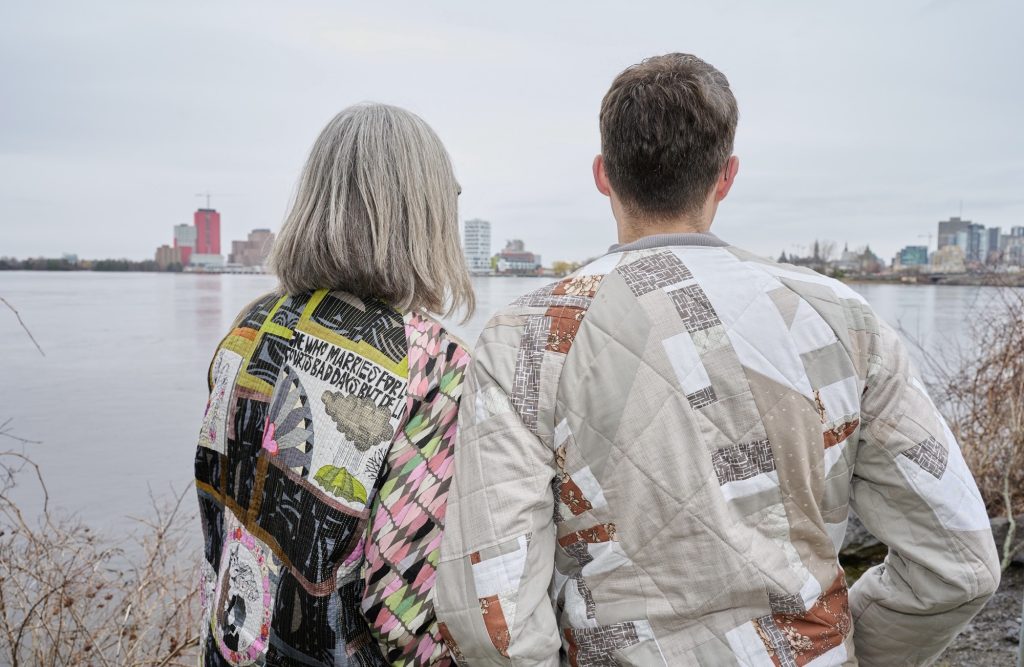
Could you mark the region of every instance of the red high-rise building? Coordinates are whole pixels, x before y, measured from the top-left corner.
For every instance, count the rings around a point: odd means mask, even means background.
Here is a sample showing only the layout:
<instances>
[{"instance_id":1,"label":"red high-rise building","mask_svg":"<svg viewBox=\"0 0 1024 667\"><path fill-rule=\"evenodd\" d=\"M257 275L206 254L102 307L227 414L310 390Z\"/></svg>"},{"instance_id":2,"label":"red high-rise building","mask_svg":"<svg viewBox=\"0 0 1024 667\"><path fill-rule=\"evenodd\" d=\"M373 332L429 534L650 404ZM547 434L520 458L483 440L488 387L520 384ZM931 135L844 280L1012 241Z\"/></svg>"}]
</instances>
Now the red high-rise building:
<instances>
[{"instance_id":1,"label":"red high-rise building","mask_svg":"<svg viewBox=\"0 0 1024 667\"><path fill-rule=\"evenodd\" d=\"M195 253L203 255L207 254L214 255L220 255L220 213L213 209L201 208L194 213L194 223L196 230L196 238Z\"/></svg>"}]
</instances>

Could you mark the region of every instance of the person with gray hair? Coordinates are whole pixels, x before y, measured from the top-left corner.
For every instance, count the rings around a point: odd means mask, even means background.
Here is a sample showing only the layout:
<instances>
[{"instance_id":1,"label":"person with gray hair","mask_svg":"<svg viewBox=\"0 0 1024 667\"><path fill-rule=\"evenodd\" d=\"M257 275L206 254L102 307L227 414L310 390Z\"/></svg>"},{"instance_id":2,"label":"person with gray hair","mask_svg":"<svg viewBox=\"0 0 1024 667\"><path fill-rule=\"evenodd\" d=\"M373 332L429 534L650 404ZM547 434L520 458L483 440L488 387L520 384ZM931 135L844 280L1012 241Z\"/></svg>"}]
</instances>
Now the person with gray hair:
<instances>
[{"instance_id":1,"label":"person with gray hair","mask_svg":"<svg viewBox=\"0 0 1024 667\"><path fill-rule=\"evenodd\" d=\"M480 337L467 377L448 512L438 569L437 610L441 631L460 665L732 665L773 667L930 664L985 603L999 584L999 565L985 507L955 438L929 398L898 335L850 287L812 271L772 262L728 244L709 231L719 206L735 183L740 163L732 151L739 110L726 76L696 56L676 53L650 58L619 73L604 98L599 115L601 150L592 167L597 190L609 200L620 243L569 277L524 296L493 318ZM884 563L870 569L849 589L838 555L851 508L890 550Z\"/></svg>"},{"instance_id":2,"label":"person with gray hair","mask_svg":"<svg viewBox=\"0 0 1024 667\"><path fill-rule=\"evenodd\" d=\"M451 664L433 611L433 581L451 474L457 411L469 352L432 314L472 313L474 297L458 239L457 202L460 189L443 143L424 121L408 111L380 104L362 104L342 110L320 133L305 164L293 204L269 259L281 287L245 307L215 352L208 375L210 394L196 449L195 474L205 546L199 585L204 611L203 665L406 665Z\"/></svg>"}]
</instances>

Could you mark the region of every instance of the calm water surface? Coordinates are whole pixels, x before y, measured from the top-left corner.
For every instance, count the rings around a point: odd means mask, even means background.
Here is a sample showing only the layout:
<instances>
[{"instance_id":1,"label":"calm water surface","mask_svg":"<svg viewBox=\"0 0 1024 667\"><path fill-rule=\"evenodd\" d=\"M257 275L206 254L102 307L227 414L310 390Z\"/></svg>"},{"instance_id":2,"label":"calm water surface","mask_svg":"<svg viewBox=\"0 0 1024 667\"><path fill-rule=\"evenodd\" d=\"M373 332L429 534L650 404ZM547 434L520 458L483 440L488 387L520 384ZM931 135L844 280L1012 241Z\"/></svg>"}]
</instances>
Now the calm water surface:
<instances>
[{"instance_id":1,"label":"calm water surface","mask_svg":"<svg viewBox=\"0 0 1024 667\"><path fill-rule=\"evenodd\" d=\"M47 355L41 357L21 330L13 314L0 306L0 423L11 417L11 433L40 443L23 446L43 469L52 504L75 512L98 526L120 531L126 524L125 516L146 514L150 490L163 497L190 484L196 438L206 399L205 373L213 350L241 308L276 284L271 276L12 272L0 272L0 295L17 308ZM989 288L853 284L887 321L904 329L933 350L946 349L951 343L970 344L967 322L972 311L991 299ZM492 311L548 281L542 278L476 278L478 314L464 324L450 323L451 330L472 343ZM30 510L39 506L40 495L22 489L24 503ZM12 440L0 437L0 449L22 447Z\"/></svg>"}]
</instances>

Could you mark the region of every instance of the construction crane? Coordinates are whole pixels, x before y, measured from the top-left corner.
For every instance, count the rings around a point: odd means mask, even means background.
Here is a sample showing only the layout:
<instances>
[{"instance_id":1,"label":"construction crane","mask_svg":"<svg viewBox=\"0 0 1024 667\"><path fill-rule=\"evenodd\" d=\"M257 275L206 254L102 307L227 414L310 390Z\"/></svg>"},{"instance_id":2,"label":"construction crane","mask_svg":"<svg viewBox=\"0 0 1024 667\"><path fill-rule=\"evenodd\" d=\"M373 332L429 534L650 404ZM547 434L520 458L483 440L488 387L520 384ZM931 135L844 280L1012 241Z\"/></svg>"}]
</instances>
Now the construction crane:
<instances>
[{"instance_id":1,"label":"construction crane","mask_svg":"<svg viewBox=\"0 0 1024 667\"><path fill-rule=\"evenodd\" d=\"M206 201L206 209L211 209L210 199L213 193L209 192L205 192L203 193L199 193L194 196L201 197L205 197Z\"/></svg>"},{"instance_id":2,"label":"construction crane","mask_svg":"<svg viewBox=\"0 0 1024 667\"><path fill-rule=\"evenodd\" d=\"M929 233L927 234L922 234L918 235L918 238L927 238L928 240L928 247L930 251L933 234Z\"/></svg>"}]
</instances>

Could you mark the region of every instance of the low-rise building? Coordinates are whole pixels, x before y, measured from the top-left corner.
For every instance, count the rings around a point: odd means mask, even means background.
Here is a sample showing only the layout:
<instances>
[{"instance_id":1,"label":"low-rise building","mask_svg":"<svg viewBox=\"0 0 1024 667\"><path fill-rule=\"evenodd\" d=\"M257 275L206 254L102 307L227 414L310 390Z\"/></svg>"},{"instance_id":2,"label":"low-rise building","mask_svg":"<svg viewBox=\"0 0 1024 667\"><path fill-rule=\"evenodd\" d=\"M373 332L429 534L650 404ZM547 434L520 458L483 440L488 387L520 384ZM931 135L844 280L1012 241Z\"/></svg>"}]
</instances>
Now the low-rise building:
<instances>
[{"instance_id":1,"label":"low-rise building","mask_svg":"<svg viewBox=\"0 0 1024 667\"><path fill-rule=\"evenodd\" d=\"M893 261L893 268L896 270L919 270L929 264L929 254L927 246L916 246L906 246L897 253Z\"/></svg>"},{"instance_id":2,"label":"low-rise building","mask_svg":"<svg viewBox=\"0 0 1024 667\"><path fill-rule=\"evenodd\" d=\"M193 253L191 256L190 266L205 269L211 269L222 268L225 264L223 255L206 253L205 254Z\"/></svg>"},{"instance_id":3,"label":"low-rise building","mask_svg":"<svg viewBox=\"0 0 1024 667\"><path fill-rule=\"evenodd\" d=\"M966 258L964 250L960 245L946 245L932 254L930 268L933 273L962 273L966 272Z\"/></svg>"},{"instance_id":4,"label":"low-rise building","mask_svg":"<svg viewBox=\"0 0 1024 667\"><path fill-rule=\"evenodd\" d=\"M182 248L174 247L165 244L157 248L155 255L155 262L160 270L166 270L175 265L180 266L184 264L182 260Z\"/></svg>"},{"instance_id":5,"label":"low-rise building","mask_svg":"<svg viewBox=\"0 0 1024 667\"><path fill-rule=\"evenodd\" d=\"M517 275L538 275L541 271L541 257L525 249L524 241L518 239L514 239L507 242L505 247L496 257L496 270L498 274Z\"/></svg>"},{"instance_id":6,"label":"low-rise building","mask_svg":"<svg viewBox=\"0 0 1024 667\"><path fill-rule=\"evenodd\" d=\"M228 263L246 267L261 267L265 265L274 241L274 234L268 229L256 229L251 231L245 241L232 240L232 251L228 258Z\"/></svg>"}]
</instances>

